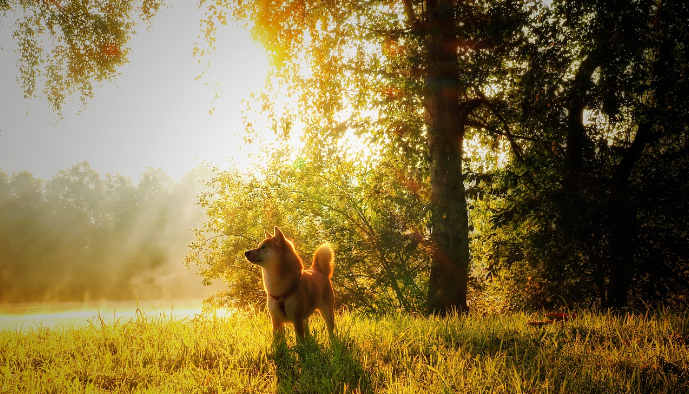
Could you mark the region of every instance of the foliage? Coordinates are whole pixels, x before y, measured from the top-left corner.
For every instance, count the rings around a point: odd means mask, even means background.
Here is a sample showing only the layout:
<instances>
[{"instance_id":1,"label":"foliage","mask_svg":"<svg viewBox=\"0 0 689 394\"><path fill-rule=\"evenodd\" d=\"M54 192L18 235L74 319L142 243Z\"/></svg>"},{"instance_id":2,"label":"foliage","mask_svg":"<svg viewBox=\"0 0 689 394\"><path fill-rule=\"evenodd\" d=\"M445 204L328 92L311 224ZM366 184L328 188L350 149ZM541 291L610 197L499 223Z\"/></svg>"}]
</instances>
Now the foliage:
<instances>
[{"instance_id":1,"label":"foliage","mask_svg":"<svg viewBox=\"0 0 689 394\"><path fill-rule=\"evenodd\" d=\"M321 242L329 241L335 250L335 274L333 278L337 305L372 311L401 310L418 311L423 309L423 292L428 263L424 218L423 188L409 178L410 186L404 187L392 181L404 178L393 165L381 163L374 168L344 157L325 157L319 162L300 157L292 162L275 158L259 173L246 177L231 171L218 171L212 183L212 190L201 200L209 218L202 229L197 230L197 241L193 243L186 263L201 265L201 274L208 279L222 278L229 289L211 300L216 305L264 307L265 295L261 285L260 269L247 262L242 252L256 246L263 236L263 230L278 225L294 243L306 266L310 266L312 254Z\"/></svg>"},{"instance_id":2,"label":"foliage","mask_svg":"<svg viewBox=\"0 0 689 394\"><path fill-rule=\"evenodd\" d=\"M318 320L312 327L313 338L297 345L290 330L286 341L273 341L268 314L238 313L222 319L207 314L186 322L161 315L140 314L130 321L107 325L96 319L86 326L67 329L36 328L20 332L0 331L0 389L4 392L72 392L95 391L126 392L192 392L303 393L326 392L513 393L517 392L594 393L620 392L631 393L676 393L689 391L689 353L687 348L689 315L661 313L615 315L583 314L576 320L541 328L528 327L526 315L459 316L419 318L398 314L376 316L348 313L337 316L339 331L330 338Z\"/></svg>"},{"instance_id":3,"label":"foliage","mask_svg":"<svg viewBox=\"0 0 689 394\"><path fill-rule=\"evenodd\" d=\"M202 212L193 203L201 190L198 182L204 175L203 171L191 172L178 184L160 170L150 169L143 173L141 181L136 185L127 177L109 174L102 178L86 161L59 172L46 182L27 172L19 172L9 176L0 170L0 302L94 301L142 298L156 298L187 294L195 286L180 282L180 263L192 234L190 228L200 224Z\"/></svg>"},{"instance_id":4,"label":"foliage","mask_svg":"<svg viewBox=\"0 0 689 394\"><path fill-rule=\"evenodd\" d=\"M429 311L444 313L453 308L466 309L466 283L469 260L467 209L463 185L463 139L468 132L486 132L496 135L505 134L497 108L510 84L507 79L512 69L519 66L519 45L526 40L521 30L529 21L530 2L516 1L445 2L379 1L364 3L337 3L314 1L283 2L280 6L258 1L204 1L209 47L213 47L214 30L230 13L239 20L251 22L253 34L272 56L274 68L270 85L280 87L263 95L262 117L277 136L288 138L295 134L302 136L303 156L315 158L336 154L341 147L352 142L364 143L372 152L398 168L409 178L417 178L417 168L427 172L419 179L430 192L426 203L430 218L425 226L433 247L429 249L431 261L426 303ZM257 126L250 118L249 131Z\"/></svg>"},{"instance_id":5,"label":"foliage","mask_svg":"<svg viewBox=\"0 0 689 394\"><path fill-rule=\"evenodd\" d=\"M442 3L376 2L365 5L286 1L283 7L269 7L260 2L245 1L235 4L207 1L207 24L220 14L225 19L228 7L237 19L254 21L254 34L273 56L274 72L272 83L290 98L281 101L276 94L263 94L263 114L276 135L304 134L302 155L316 160L337 153L347 144L366 145L376 156L410 174L427 188L425 231L432 237L431 257L442 253L443 237L432 238L444 229L461 234L463 218L458 210L440 212L443 204L462 205L463 195L439 204L444 196L466 193L471 231L473 306L483 308L549 307L578 304L620 308L639 302L686 303L689 245L680 223L686 222L685 204L679 197L687 185L684 159L689 108L681 93L686 89L686 6L679 3L558 1L550 3L480 2L453 4L448 10L456 18L447 43L458 49L439 70L434 68L432 47L441 28L429 9ZM458 143L462 165L445 178L438 177L440 159L434 156L433 146ZM450 91L455 76L460 84L435 108L433 86L436 71L447 77L443 90ZM462 116L463 123L452 123L434 111L444 105ZM434 128L458 127L446 140ZM464 180L464 187L449 189L449 178ZM498 164L485 159L492 149L502 158ZM453 287L463 286L460 280L450 276ZM458 245L461 237L445 243ZM671 188L655 186L675 182ZM442 259L430 264L437 268Z\"/></svg>"},{"instance_id":6,"label":"foliage","mask_svg":"<svg viewBox=\"0 0 689 394\"><path fill-rule=\"evenodd\" d=\"M20 80L25 97L44 97L54 111L59 114L68 97L77 94L84 104L93 96L94 86L117 75L118 68L127 63L130 39L140 21L149 23L165 1L160 0L113 1L93 0L41 0L35 1L7 0L0 3L0 16L15 18L13 37L18 41Z\"/></svg>"},{"instance_id":7,"label":"foliage","mask_svg":"<svg viewBox=\"0 0 689 394\"><path fill-rule=\"evenodd\" d=\"M619 308L638 303L686 304L689 293L689 246L685 225L687 218L686 202L682 196L688 185L686 166L689 106L680 92L688 88L685 57L689 33L684 22L689 14L688 6L677 3L557 2L541 10L530 32L530 43L522 48L529 60L508 100L520 114L513 122L514 133L524 136L512 150L515 157L504 170L496 171L484 191L493 201L484 205L495 214L491 226L483 226L482 242L494 245L484 258L492 272L500 272L507 281L506 296L514 301L521 299L508 289L513 286L531 294L519 306L542 307L580 304Z\"/></svg>"}]
</instances>

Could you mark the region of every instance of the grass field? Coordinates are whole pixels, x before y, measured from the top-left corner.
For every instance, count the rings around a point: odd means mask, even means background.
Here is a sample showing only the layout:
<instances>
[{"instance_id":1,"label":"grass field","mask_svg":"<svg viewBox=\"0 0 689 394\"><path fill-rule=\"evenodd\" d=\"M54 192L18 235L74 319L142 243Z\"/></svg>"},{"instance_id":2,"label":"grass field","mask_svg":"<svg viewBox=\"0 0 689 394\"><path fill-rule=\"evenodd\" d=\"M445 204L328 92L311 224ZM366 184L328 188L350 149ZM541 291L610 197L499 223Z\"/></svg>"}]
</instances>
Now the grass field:
<instances>
[{"instance_id":1,"label":"grass field","mask_svg":"<svg viewBox=\"0 0 689 394\"><path fill-rule=\"evenodd\" d=\"M161 315L140 315L126 322L102 323L97 319L82 327L64 328L37 328L21 332L5 330L0 333L0 393L87 393L91 392L234 393L294 392L305 393L357 392L390 393L689 393L689 313L667 313L640 314L581 314L573 321L534 328L525 323L532 317L523 314L483 317L422 318L402 315L372 316L348 313L338 316L338 333L332 339L324 331L320 318L312 318L312 339L302 344L296 344L293 331L289 330L286 340L274 342L266 314L239 313L221 318L211 316L181 321Z\"/></svg>"}]
</instances>

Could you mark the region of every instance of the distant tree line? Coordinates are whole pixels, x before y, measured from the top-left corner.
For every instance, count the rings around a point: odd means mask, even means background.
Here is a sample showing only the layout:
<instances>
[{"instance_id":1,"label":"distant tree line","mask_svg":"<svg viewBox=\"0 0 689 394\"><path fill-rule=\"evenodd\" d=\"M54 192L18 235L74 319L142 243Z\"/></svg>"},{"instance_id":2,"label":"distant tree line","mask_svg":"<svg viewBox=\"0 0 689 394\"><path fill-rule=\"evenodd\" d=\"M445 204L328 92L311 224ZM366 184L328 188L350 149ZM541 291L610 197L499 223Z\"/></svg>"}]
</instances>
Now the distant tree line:
<instances>
[{"instance_id":1,"label":"distant tree line","mask_svg":"<svg viewBox=\"0 0 689 394\"><path fill-rule=\"evenodd\" d=\"M90 301L135 299L190 298L199 290L200 279L187 273L181 262L192 234L191 229L201 223L203 214L194 203L203 186L199 181L209 173L201 169L190 171L177 183L160 169L148 168L136 185L127 177L118 174L101 177L87 162L81 162L57 173L49 180L38 179L28 172L17 172L11 175L0 170L0 302Z\"/></svg>"}]
</instances>

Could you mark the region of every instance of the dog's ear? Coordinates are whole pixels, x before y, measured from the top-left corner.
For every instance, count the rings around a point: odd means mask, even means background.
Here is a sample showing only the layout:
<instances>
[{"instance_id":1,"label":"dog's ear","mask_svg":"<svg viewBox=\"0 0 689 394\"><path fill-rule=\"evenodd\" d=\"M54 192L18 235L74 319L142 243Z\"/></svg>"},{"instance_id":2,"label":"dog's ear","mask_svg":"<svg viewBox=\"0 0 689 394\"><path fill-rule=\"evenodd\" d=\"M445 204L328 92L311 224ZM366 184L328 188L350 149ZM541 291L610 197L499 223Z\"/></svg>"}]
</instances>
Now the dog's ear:
<instances>
[{"instance_id":1,"label":"dog's ear","mask_svg":"<svg viewBox=\"0 0 689 394\"><path fill-rule=\"evenodd\" d=\"M268 231L264 230L266 240L267 239L268 239L272 237L272 236Z\"/></svg>"},{"instance_id":2,"label":"dog's ear","mask_svg":"<svg viewBox=\"0 0 689 394\"><path fill-rule=\"evenodd\" d=\"M276 226L274 228L274 236L276 239L276 240L278 243L284 240L284 236L280 229Z\"/></svg>"}]
</instances>

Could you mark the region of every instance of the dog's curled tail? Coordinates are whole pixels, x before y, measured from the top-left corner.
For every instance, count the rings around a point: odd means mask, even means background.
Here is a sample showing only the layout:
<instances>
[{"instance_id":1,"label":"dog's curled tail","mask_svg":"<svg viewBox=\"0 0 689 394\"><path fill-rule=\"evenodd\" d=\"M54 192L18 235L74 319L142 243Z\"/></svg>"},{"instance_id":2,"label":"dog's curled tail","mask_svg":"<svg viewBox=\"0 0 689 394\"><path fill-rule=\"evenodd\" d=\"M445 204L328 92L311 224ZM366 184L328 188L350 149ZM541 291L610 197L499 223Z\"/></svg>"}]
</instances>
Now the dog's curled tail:
<instances>
[{"instance_id":1,"label":"dog's curled tail","mask_svg":"<svg viewBox=\"0 0 689 394\"><path fill-rule=\"evenodd\" d=\"M333 273L333 252L330 244L326 242L319 247L314 254L313 263L311 267L312 270L316 270L331 278Z\"/></svg>"}]
</instances>

